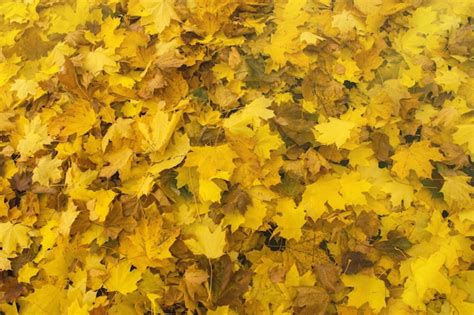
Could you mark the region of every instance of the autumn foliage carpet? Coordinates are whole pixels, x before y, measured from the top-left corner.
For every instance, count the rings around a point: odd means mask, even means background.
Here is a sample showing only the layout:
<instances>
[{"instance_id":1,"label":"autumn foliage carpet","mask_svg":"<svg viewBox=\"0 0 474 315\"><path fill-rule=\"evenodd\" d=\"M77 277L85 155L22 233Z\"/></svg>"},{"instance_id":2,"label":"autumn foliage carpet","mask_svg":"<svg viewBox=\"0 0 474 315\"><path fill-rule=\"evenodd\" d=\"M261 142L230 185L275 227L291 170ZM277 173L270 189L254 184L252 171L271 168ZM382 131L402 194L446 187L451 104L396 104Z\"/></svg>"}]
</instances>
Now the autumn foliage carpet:
<instances>
[{"instance_id":1,"label":"autumn foliage carpet","mask_svg":"<svg viewBox=\"0 0 474 315\"><path fill-rule=\"evenodd\" d=\"M474 1L464 0L0 0L0 314L60 315L147 314L301 314L386 315L423 314L474 315L474 177L474 58Z\"/></svg>"}]
</instances>

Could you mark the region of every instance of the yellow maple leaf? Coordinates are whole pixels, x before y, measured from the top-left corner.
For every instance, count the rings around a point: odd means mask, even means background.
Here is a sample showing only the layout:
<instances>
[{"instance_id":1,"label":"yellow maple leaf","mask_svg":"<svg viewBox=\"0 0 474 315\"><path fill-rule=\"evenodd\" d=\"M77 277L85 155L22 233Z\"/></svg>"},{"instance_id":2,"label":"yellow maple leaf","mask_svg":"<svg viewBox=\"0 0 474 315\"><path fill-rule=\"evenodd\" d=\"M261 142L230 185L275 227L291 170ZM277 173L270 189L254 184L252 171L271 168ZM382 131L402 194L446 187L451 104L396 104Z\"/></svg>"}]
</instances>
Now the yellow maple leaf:
<instances>
[{"instance_id":1,"label":"yellow maple leaf","mask_svg":"<svg viewBox=\"0 0 474 315\"><path fill-rule=\"evenodd\" d=\"M308 216L312 218L315 222L327 209L326 202L334 209L344 209L345 205L344 199L339 192L341 188L340 181L336 178L329 175L325 175L320 178L313 184L307 185L302 197L302 200L299 206L307 211Z\"/></svg>"},{"instance_id":2,"label":"yellow maple leaf","mask_svg":"<svg viewBox=\"0 0 474 315\"><path fill-rule=\"evenodd\" d=\"M115 49L119 47L125 38L127 36L123 33L118 33L115 31L120 24L120 19L118 18L107 17L101 26L101 30L99 34L98 33L98 38L102 38L105 44L106 49L110 49L111 51L115 51ZM127 77L123 78L127 80Z\"/></svg>"},{"instance_id":3,"label":"yellow maple leaf","mask_svg":"<svg viewBox=\"0 0 474 315\"><path fill-rule=\"evenodd\" d=\"M65 290L49 283L47 283L42 286L36 288L33 293L25 297L22 297L19 301L20 306L22 311L21 312L22 314L33 315L42 314L53 314L51 315L61 314L61 303L66 297Z\"/></svg>"},{"instance_id":4,"label":"yellow maple leaf","mask_svg":"<svg viewBox=\"0 0 474 315\"><path fill-rule=\"evenodd\" d=\"M345 204L352 205L362 205L367 204L367 201L365 193L368 193L372 186L369 182L364 179L361 179L360 173L356 172L351 172L342 175L340 181L341 188L340 191L341 194L344 199Z\"/></svg>"},{"instance_id":5,"label":"yellow maple leaf","mask_svg":"<svg viewBox=\"0 0 474 315\"><path fill-rule=\"evenodd\" d=\"M268 207L265 202L258 199L252 198L252 204L248 206L244 216L245 220L242 224L242 226L250 228L256 230L262 225L263 219L267 216Z\"/></svg>"},{"instance_id":6,"label":"yellow maple leaf","mask_svg":"<svg viewBox=\"0 0 474 315\"><path fill-rule=\"evenodd\" d=\"M111 265L109 271L109 278L105 281L104 286L107 290L112 291L116 291L120 293L125 295L134 291L137 289L137 283L141 278L141 272L136 269L131 271L131 264L126 261L122 261L117 264Z\"/></svg>"},{"instance_id":7,"label":"yellow maple leaf","mask_svg":"<svg viewBox=\"0 0 474 315\"><path fill-rule=\"evenodd\" d=\"M56 158L52 159L49 155L41 158L38 162L36 167L33 172L32 180L35 181L44 186L49 186L50 183L57 183L61 178L62 172L59 168L63 161Z\"/></svg>"},{"instance_id":8,"label":"yellow maple leaf","mask_svg":"<svg viewBox=\"0 0 474 315\"><path fill-rule=\"evenodd\" d=\"M333 16L331 26L339 29L341 33L347 33L352 31L355 30L356 26L361 24L357 20L355 16L349 11L345 10L342 11L342 12Z\"/></svg>"},{"instance_id":9,"label":"yellow maple leaf","mask_svg":"<svg viewBox=\"0 0 474 315\"><path fill-rule=\"evenodd\" d=\"M13 224L9 222L0 223L0 243L2 247L2 251L8 254L15 252L18 248L23 249L28 247L30 243L30 239L28 235L30 228L22 224Z\"/></svg>"},{"instance_id":10,"label":"yellow maple leaf","mask_svg":"<svg viewBox=\"0 0 474 315\"><path fill-rule=\"evenodd\" d=\"M279 232L282 237L289 239L294 239L297 241L299 241L302 235L302 228L306 221L306 215L304 209L300 207L297 208L293 200L289 198L283 198L278 201L277 207L277 211L281 213L281 215L277 215L272 218L277 223L278 227L274 232Z\"/></svg>"},{"instance_id":11,"label":"yellow maple leaf","mask_svg":"<svg viewBox=\"0 0 474 315\"><path fill-rule=\"evenodd\" d=\"M11 90L16 92L18 97L18 98L23 99L30 95L34 97L38 88L38 84L34 80L20 79L16 79L11 88Z\"/></svg>"},{"instance_id":12,"label":"yellow maple leaf","mask_svg":"<svg viewBox=\"0 0 474 315\"><path fill-rule=\"evenodd\" d=\"M10 79L11 78L16 75L16 74L21 67L17 64L21 61L21 57L20 57L15 54L10 57L1 61L0 64L0 86L4 86Z\"/></svg>"},{"instance_id":13,"label":"yellow maple leaf","mask_svg":"<svg viewBox=\"0 0 474 315\"><path fill-rule=\"evenodd\" d=\"M347 304L358 308L366 303L376 312L380 312L386 305L385 299L389 294L388 290L387 290L383 281L373 276L368 276L363 274L349 275L344 274L341 278L345 285L354 288L348 295L349 298Z\"/></svg>"},{"instance_id":14,"label":"yellow maple leaf","mask_svg":"<svg viewBox=\"0 0 474 315\"><path fill-rule=\"evenodd\" d=\"M65 194L69 195L71 198L81 200L90 200L93 196L93 192L87 189L97 176L98 172L94 170L87 170L83 172L80 170L78 166L74 163L68 170L66 174L65 183L66 187L65 190Z\"/></svg>"},{"instance_id":15,"label":"yellow maple leaf","mask_svg":"<svg viewBox=\"0 0 474 315\"><path fill-rule=\"evenodd\" d=\"M347 57L345 58L339 58L333 68L333 75L336 80L342 83L345 81L358 82L362 73L355 61Z\"/></svg>"},{"instance_id":16,"label":"yellow maple leaf","mask_svg":"<svg viewBox=\"0 0 474 315\"><path fill-rule=\"evenodd\" d=\"M70 231L71 226L74 222L76 218L79 214L79 213L76 209L78 208L71 202L69 202L66 211L62 212L60 217L58 231L61 235L68 236Z\"/></svg>"},{"instance_id":17,"label":"yellow maple leaf","mask_svg":"<svg viewBox=\"0 0 474 315\"><path fill-rule=\"evenodd\" d=\"M23 265L21 269L19 270L18 275L18 281L21 282L30 283L30 279L34 276L38 274L39 270L39 268L35 267L32 263L28 263L28 264Z\"/></svg>"},{"instance_id":18,"label":"yellow maple leaf","mask_svg":"<svg viewBox=\"0 0 474 315\"><path fill-rule=\"evenodd\" d=\"M180 231L177 230L171 233L167 233L163 226L163 222L161 218L155 218L148 221L142 221L136 229L134 234L128 236L120 243L120 247L129 259L130 262L140 270L143 271L152 266L158 267L161 260L164 260L172 257L172 256L169 250L175 241Z\"/></svg>"},{"instance_id":19,"label":"yellow maple leaf","mask_svg":"<svg viewBox=\"0 0 474 315\"><path fill-rule=\"evenodd\" d=\"M278 22L276 31L271 38L271 43L263 49L270 56L274 65L272 69L277 69L285 65L289 61L289 57L292 54L297 54L302 47L301 43L299 40L300 33L298 26L303 25L309 16L304 10L307 0L291 0L282 5L275 6L275 18ZM305 55L301 55L300 60L304 59Z\"/></svg>"},{"instance_id":20,"label":"yellow maple leaf","mask_svg":"<svg viewBox=\"0 0 474 315\"><path fill-rule=\"evenodd\" d=\"M18 144L17 149L20 154L22 159L25 159L31 156L39 150L42 149L44 145L50 144L52 140L48 133L46 126L42 124L40 116L35 116L32 120L28 122L25 128L25 134L24 138L20 140Z\"/></svg>"},{"instance_id":21,"label":"yellow maple leaf","mask_svg":"<svg viewBox=\"0 0 474 315\"><path fill-rule=\"evenodd\" d=\"M226 235L225 231L222 231L220 226L217 226L213 233L207 225L203 224L199 224L194 226L192 230L192 238L184 241L186 245L195 255L204 255L210 259L217 258L221 257L224 253L224 249L226 245Z\"/></svg>"},{"instance_id":22,"label":"yellow maple leaf","mask_svg":"<svg viewBox=\"0 0 474 315\"><path fill-rule=\"evenodd\" d=\"M181 112L172 113L171 116L167 113L160 110L158 110L155 114L150 122L142 123L138 123L138 128L143 136L144 140L143 148L146 153L151 152L157 151L162 153L167 146L175 130L176 126L179 121L181 117Z\"/></svg>"},{"instance_id":23,"label":"yellow maple leaf","mask_svg":"<svg viewBox=\"0 0 474 315\"><path fill-rule=\"evenodd\" d=\"M400 147L392 157L394 164L391 170L401 178L407 177L412 169L419 177L427 178L431 177L431 172L433 168L430 161L439 161L443 159L443 157L437 148L431 147L431 143L427 140L423 140L415 143L408 147Z\"/></svg>"},{"instance_id":24,"label":"yellow maple leaf","mask_svg":"<svg viewBox=\"0 0 474 315\"><path fill-rule=\"evenodd\" d=\"M119 70L119 66L116 62L117 57L114 54L113 50L109 49L105 49L100 47L93 51L87 52L86 51L83 66L83 68L88 71L94 75L98 75L100 72L104 71L110 74L117 72Z\"/></svg>"},{"instance_id":25,"label":"yellow maple leaf","mask_svg":"<svg viewBox=\"0 0 474 315\"><path fill-rule=\"evenodd\" d=\"M95 198L87 203L87 207L90 211L90 220L94 221L97 220L100 222L104 222L109 212L110 205L116 195L116 193L110 190L101 189L97 191L93 192Z\"/></svg>"},{"instance_id":26,"label":"yellow maple leaf","mask_svg":"<svg viewBox=\"0 0 474 315\"><path fill-rule=\"evenodd\" d=\"M76 0L75 3L73 2L62 5L53 6L46 11L50 17L51 22L49 26L48 33L57 33L62 34L69 33L75 31L76 27L84 23L89 17L89 12L91 3L87 0Z\"/></svg>"},{"instance_id":27,"label":"yellow maple leaf","mask_svg":"<svg viewBox=\"0 0 474 315\"><path fill-rule=\"evenodd\" d=\"M406 208L410 206L414 199L414 188L407 182L402 182L395 179L382 185L382 189L385 193L390 194L390 199L393 206L401 206L403 201L403 206Z\"/></svg>"},{"instance_id":28,"label":"yellow maple leaf","mask_svg":"<svg viewBox=\"0 0 474 315\"><path fill-rule=\"evenodd\" d=\"M199 178L199 196L202 201L207 201L216 202L220 200L221 196L220 194L222 190L212 179Z\"/></svg>"},{"instance_id":29,"label":"yellow maple leaf","mask_svg":"<svg viewBox=\"0 0 474 315\"><path fill-rule=\"evenodd\" d=\"M275 133L271 133L269 125L265 123L265 125L257 129L255 136L257 142L254 149L255 153L259 156L261 163L265 160L270 158L271 151L278 149L283 143L280 137Z\"/></svg>"},{"instance_id":30,"label":"yellow maple leaf","mask_svg":"<svg viewBox=\"0 0 474 315\"><path fill-rule=\"evenodd\" d=\"M440 191L443 193L445 200L450 207L456 207L467 208L471 205L473 200L470 195L474 193L474 188L469 183L471 179L469 176L457 175L455 176L444 176L444 183Z\"/></svg>"},{"instance_id":31,"label":"yellow maple leaf","mask_svg":"<svg viewBox=\"0 0 474 315\"><path fill-rule=\"evenodd\" d=\"M413 260L410 265L411 269L411 276L406 281L404 285L405 289L402 294L402 298L405 303L416 310L425 310L426 308L423 301L428 293L428 289L433 289L441 293L447 294L451 292L449 280L440 270L446 260L444 254L438 252L433 254L427 259L420 257Z\"/></svg>"},{"instance_id":32,"label":"yellow maple leaf","mask_svg":"<svg viewBox=\"0 0 474 315\"><path fill-rule=\"evenodd\" d=\"M325 123L321 123L314 127L314 131L315 137L320 143L328 145L335 144L338 148L345 144L348 139L350 138L352 129L356 126L352 121L346 121L339 119L330 117L329 122Z\"/></svg>"},{"instance_id":33,"label":"yellow maple leaf","mask_svg":"<svg viewBox=\"0 0 474 315\"><path fill-rule=\"evenodd\" d=\"M229 179L235 169L235 165L232 160L237 157L237 154L232 150L228 144L213 147L209 146L199 147L192 147L192 151L187 156L184 166L187 167L196 167L202 179L212 179L214 178Z\"/></svg>"},{"instance_id":34,"label":"yellow maple leaf","mask_svg":"<svg viewBox=\"0 0 474 315\"><path fill-rule=\"evenodd\" d=\"M173 1L169 0L133 0L128 3L129 9L129 14L143 17L142 18L142 25L144 25L151 34L161 33L166 27L170 25L171 20L180 20L174 9L174 5Z\"/></svg>"},{"instance_id":35,"label":"yellow maple leaf","mask_svg":"<svg viewBox=\"0 0 474 315\"><path fill-rule=\"evenodd\" d=\"M433 28L433 22L435 22L437 18L437 13L432 7L428 6L429 7L420 7L416 9L413 13L409 23L411 27L415 28L418 32L425 33L429 33Z\"/></svg>"},{"instance_id":36,"label":"yellow maple leaf","mask_svg":"<svg viewBox=\"0 0 474 315\"><path fill-rule=\"evenodd\" d=\"M473 156L474 158L474 136L473 138L474 130L474 124L463 124L455 126L458 127L456 131L453 135L453 139L455 143L463 146L467 144L467 148L472 158Z\"/></svg>"},{"instance_id":37,"label":"yellow maple leaf","mask_svg":"<svg viewBox=\"0 0 474 315\"><path fill-rule=\"evenodd\" d=\"M106 151L109 142L112 142L115 146L121 144L120 140L125 139L133 139L134 135L132 126L135 120L129 119L124 119L120 117L108 128L107 132L102 139L101 144L102 151Z\"/></svg>"},{"instance_id":38,"label":"yellow maple leaf","mask_svg":"<svg viewBox=\"0 0 474 315\"><path fill-rule=\"evenodd\" d=\"M100 172L98 176L105 177L110 177L114 175L118 171L122 170L122 168L126 167L130 160L133 155L133 151L126 146L121 146L115 150L110 152L105 155L105 160L110 164L103 167Z\"/></svg>"},{"instance_id":39,"label":"yellow maple leaf","mask_svg":"<svg viewBox=\"0 0 474 315\"><path fill-rule=\"evenodd\" d=\"M15 129L15 124L13 121L14 116L15 118L15 113L13 112L1 112L0 115L0 132L10 131L14 129Z\"/></svg>"},{"instance_id":40,"label":"yellow maple leaf","mask_svg":"<svg viewBox=\"0 0 474 315\"><path fill-rule=\"evenodd\" d=\"M73 103L66 105L63 113L59 115L51 121L48 128L52 135L68 136L74 134L80 136L88 132L96 123L96 115L90 102L81 99Z\"/></svg>"},{"instance_id":41,"label":"yellow maple leaf","mask_svg":"<svg viewBox=\"0 0 474 315\"><path fill-rule=\"evenodd\" d=\"M272 103L272 100L264 97L259 97L254 100L249 104L247 105L241 110L223 121L223 126L229 131L234 134L246 136L250 138L254 135L254 130L248 127L249 125L258 126L260 125L260 120L262 119L266 120L275 116L272 110L268 109Z\"/></svg>"},{"instance_id":42,"label":"yellow maple leaf","mask_svg":"<svg viewBox=\"0 0 474 315\"><path fill-rule=\"evenodd\" d=\"M442 69L437 71L435 79L435 82L445 89L444 91L457 93L462 83L467 82L468 78L468 75L457 67L453 67L451 70L446 69Z\"/></svg>"}]
</instances>

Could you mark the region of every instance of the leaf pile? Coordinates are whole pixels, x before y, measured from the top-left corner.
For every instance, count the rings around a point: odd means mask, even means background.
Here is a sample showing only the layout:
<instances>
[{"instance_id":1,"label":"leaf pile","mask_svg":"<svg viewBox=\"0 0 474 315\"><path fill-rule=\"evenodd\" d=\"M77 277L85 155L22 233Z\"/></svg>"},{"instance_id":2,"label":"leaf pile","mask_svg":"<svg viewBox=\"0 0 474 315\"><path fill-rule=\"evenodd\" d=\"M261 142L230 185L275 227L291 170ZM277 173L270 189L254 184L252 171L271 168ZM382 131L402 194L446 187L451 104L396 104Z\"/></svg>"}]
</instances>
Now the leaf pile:
<instances>
[{"instance_id":1,"label":"leaf pile","mask_svg":"<svg viewBox=\"0 0 474 315\"><path fill-rule=\"evenodd\" d=\"M474 126L473 1L461 0L276 0L220 0L2 0L0 8L0 312L11 314L302 314L474 314L473 227Z\"/></svg>"}]
</instances>

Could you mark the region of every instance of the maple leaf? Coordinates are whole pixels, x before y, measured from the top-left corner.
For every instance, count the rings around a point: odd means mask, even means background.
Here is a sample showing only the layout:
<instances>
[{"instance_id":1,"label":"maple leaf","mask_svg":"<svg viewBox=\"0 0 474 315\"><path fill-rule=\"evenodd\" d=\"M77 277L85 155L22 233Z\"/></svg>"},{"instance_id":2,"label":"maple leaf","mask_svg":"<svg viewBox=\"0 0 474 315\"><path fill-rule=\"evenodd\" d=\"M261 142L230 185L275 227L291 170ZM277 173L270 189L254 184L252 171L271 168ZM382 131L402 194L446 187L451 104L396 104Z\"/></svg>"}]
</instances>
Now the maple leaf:
<instances>
[{"instance_id":1,"label":"maple leaf","mask_svg":"<svg viewBox=\"0 0 474 315\"><path fill-rule=\"evenodd\" d=\"M284 143L279 136L275 134L271 134L269 125L265 125L257 129L255 136L257 142L254 149L256 154L260 157L261 161L265 160L270 158L270 152L277 149Z\"/></svg>"},{"instance_id":2,"label":"maple leaf","mask_svg":"<svg viewBox=\"0 0 474 315\"><path fill-rule=\"evenodd\" d=\"M91 105L88 101L84 100L79 100L74 103L67 105L63 114L52 120L49 125L48 128L51 133L55 135L70 136L68 135L76 134L80 136L86 133L93 127L96 122L96 115Z\"/></svg>"},{"instance_id":3,"label":"maple leaf","mask_svg":"<svg viewBox=\"0 0 474 315\"><path fill-rule=\"evenodd\" d=\"M391 170L401 178L406 178L412 169L419 177L431 178L431 172L433 168L430 161L439 161L443 159L443 157L437 148L431 147L431 142L424 140L423 141L417 142L408 147L401 147L392 157L394 164Z\"/></svg>"},{"instance_id":4,"label":"maple leaf","mask_svg":"<svg viewBox=\"0 0 474 315\"><path fill-rule=\"evenodd\" d=\"M136 229L134 235L127 236L125 240L121 242L120 247L123 252L126 253L130 261L140 270L144 271L149 266L160 266L159 261L171 258L172 256L169 250L175 241L179 231L175 231L171 233L165 233L162 220L157 218L141 222Z\"/></svg>"},{"instance_id":5,"label":"maple leaf","mask_svg":"<svg viewBox=\"0 0 474 315\"><path fill-rule=\"evenodd\" d=\"M49 155L41 158L38 162L37 166L33 172L32 180L35 181L44 186L49 186L50 182L55 183L59 181L62 176L62 171L58 168L62 165L62 160L58 159L52 159Z\"/></svg>"},{"instance_id":6,"label":"maple leaf","mask_svg":"<svg viewBox=\"0 0 474 315\"><path fill-rule=\"evenodd\" d=\"M55 286L51 284L46 284L40 287L39 287L31 294L26 297L22 297L19 302L23 314L61 314L61 303L65 297L65 292Z\"/></svg>"},{"instance_id":7,"label":"maple leaf","mask_svg":"<svg viewBox=\"0 0 474 315\"><path fill-rule=\"evenodd\" d=\"M119 68L116 62L115 57L112 50L100 47L95 50L87 53L85 55L83 67L86 70L90 72L94 75L99 74L102 70L108 73L112 73L117 72Z\"/></svg>"},{"instance_id":8,"label":"maple leaf","mask_svg":"<svg viewBox=\"0 0 474 315\"><path fill-rule=\"evenodd\" d=\"M366 303L376 312L380 312L386 305L385 299L389 294L383 281L375 277L361 274L354 275L343 275L342 280L346 286L352 287L355 289L349 294L348 305L359 307Z\"/></svg>"},{"instance_id":9,"label":"maple leaf","mask_svg":"<svg viewBox=\"0 0 474 315\"><path fill-rule=\"evenodd\" d=\"M445 259L444 255L441 253L435 253L427 259L421 258L422 257L416 259L410 264L412 275L405 281L405 289L402 295L402 299L406 304L411 306L414 310L425 310L425 306L422 302L429 289L434 289L441 293L450 293L450 283L446 276L440 271ZM430 278L426 278L428 274Z\"/></svg>"},{"instance_id":10,"label":"maple leaf","mask_svg":"<svg viewBox=\"0 0 474 315\"><path fill-rule=\"evenodd\" d=\"M262 201L258 199L252 199L252 204L248 206L246 211L245 214L244 221L242 224L242 226L250 228L254 230L257 230L262 224L265 217L267 213L267 205Z\"/></svg>"},{"instance_id":11,"label":"maple leaf","mask_svg":"<svg viewBox=\"0 0 474 315\"><path fill-rule=\"evenodd\" d=\"M314 183L307 186L303 194L301 203L300 203L299 207L306 209L308 216L315 220L316 220L327 210L326 203L328 203L333 209L343 209L345 205L345 201L339 191L341 187L339 180L327 175L320 178Z\"/></svg>"},{"instance_id":12,"label":"maple leaf","mask_svg":"<svg viewBox=\"0 0 474 315\"><path fill-rule=\"evenodd\" d=\"M341 176L340 183L341 187L340 192L344 200L345 204L356 205L362 205L367 204L367 201L365 193L369 192L372 185L364 179L361 179L361 175L356 172L350 172Z\"/></svg>"},{"instance_id":13,"label":"maple leaf","mask_svg":"<svg viewBox=\"0 0 474 315\"><path fill-rule=\"evenodd\" d=\"M68 236L72 225L79 214L75 205L71 203L69 203L67 208L66 211L62 212L61 215L59 222L59 227L58 232L64 236Z\"/></svg>"},{"instance_id":14,"label":"maple leaf","mask_svg":"<svg viewBox=\"0 0 474 315\"><path fill-rule=\"evenodd\" d=\"M182 281L182 285L184 288L185 300L186 306L192 309L197 307L197 303L193 302L196 301L198 296L206 297L207 299L208 293L208 288L205 288L206 281L210 277L206 271L199 269L195 266L190 266L192 267L187 268Z\"/></svg>"},{"instance_id":15,"label":"maple leaf","mask_svg":"<svg viewBox=\"0 0 474 315\"><path fill-rule=\"evenodd\" d=\"M302 227L306 222L304 209L300 207L296 208L296 206L293 200L288 198L278 200L277 209L283 215L274 217L274 221L279 225L275 232L279 232L281 236L287 239L294 239L297 241L301 238L302 234Z\"/></svg>"},{"instance_id":16,"label":"maple leaf","mask_svg":"<svg viewBox=\"0 0 474 315\"><path fill-rule=\"evenodd\" d=\"M354 30L358 24L359 24L354 15L352 15L350 11L343 10L342 12L333 16L331 26L334 27L338 28L342 33L347 33Z\"/></svg>"},{"instance_id":17,"label":"maple leaf","mask_svg":"<svg viewBox=\"0 0 474 315\"><path fill-rule=\"evenodd\" d=\"M170 118L168 114L162 111L157 111L152 120L150 124L140 123L138 124L138 128L143 136L145 141L144 150L146 152L152 152L154 151L163 152L168 144L179 121L181 116L181 112L173 113Z\"/></svg>"},{"instance_id":18,"label":"maple leaf","mask_svg":"<svg viewBox=\"0 0 474 315\"><path fill-rule=\"evenodd\" d=\"M20 224L13 224L9 222L0 223L0 243L2 246L2 250L7 254L15 252L18 248L23 249L28 247L30 243L30 238L28 235L30 228L24 225Z\"/></svg>"},{"instance_id":19,"label":"maple leaf","mask_svg":"<svg viewBox=\"0 0 474 315\"><path fill-rule=\"evenodd\" d=\"M104 222L109 212L109 208L111 203L115 197L116 193L110 190L102 190L96 191L91 193L94 199L87 202L87 207L90 211L90 220Z\"/></svg>"},{"instance_id":20,"label":"maple leaf","mask_svg":"<svg viewBox=\"0 0 474 315\"><path fill-rule=\"evenodd\" d=\"M330 117L329 122L325 123L320 123L314 127L315 138L322 144L336 144L337 147L340 147L345 144L348 139L350 138L352 129L356 126L352 121L346 121Z\"/></svg>"},{"instance_id":21,"label":"maple leaf","mask_svg":"<svg viewBox=\"0 0 474 315\"><path fill-rule=\"evenodd\" d=\"M18 281L20 282L24 282L29 283L31 278L39 273L39 269L34 266L31 265L33 264L26 264L19 270Z\"/></svg>"},{"instance_id":22,"label":"maple leaf","mask_svg":"<svg viewBox=\"0 0 474 315\"><path fill-rule=\"evenodd\" d=\"M65 184L66 186L65 193L72 197L74 199L85 200L89 200L91 196L91 192L87 189L89 185L93 182L99 172L92 170L87 170L82 172L76 164L72 164L72 166L68 170L65 177Z\"/></svg>"},{"instance_id":23,"label":"maple leaf","mask_svg":"<svg viewBox=\"0 0 474 315\"><path fill-rule=\"evenodd\" d=\"M244 135L248 137L253 136L254 132L248 125L259 126L260 122L260 119L269 119L275 116L272 110L268 109L272 102L270 99L263 97L259 97L254 100L249 104L247 105L241 110L223 121L223 125L226 129L235 134L240 135Z\"/></svg>"},{"instance_id":24,"label":"maple leaf","mask_svg":"<svg viewBox=\"0 0 474 315\"><path fill-rule=\"evenodd\" d=\"M298 30L298 26L304 24L309 15L303 10L307 0L289 0L283 8L276 9L276 17L280 22L271 38L271 44L265 47L265 52L271 56L272 61L276 64L276 68L283 66L288 62L288 54L296 53L298 48L297 39L301 33Z\"/></svg>"},{"instance_id":25,"label":"maple leaf","mask_svg":"<svg viewBox=\"0 0 474 315\"><path fill-rule=\"evenodd\" d=\"M203 179L212 179L214 178L229 179L235 169L235 165L232 160L237 157L236 153L232 150L228 144L212 147L208 146L202 147L193 147L192 152L188 154L184 166L187 167L197 167L198 172Z\"/></svg>"},{"instance_id":26,"label":"maple leaf","mask_svg":"<svg viewBox=\"0 0 474 315\"><path fill-rule=\"evenodd\" d=\"M0 115L0 132L3 132L12 130L15 128L15 124L13 123L12 118L15 117L15 113L13 112L1 112Z\"/></svg>"},{"instance_id":27,"label":"maple leaf","mask_svg":"<svg viewBox=\"0 0 474 315\"><path fill-rule=\"evenodd\" d=\"M112 265L109 270L109 278L105 281L104 285L107 290L112 291L116 291L120 293L125 295L134 291L137 289L137 283L141 278L141 272L137 270L131 270L131 265L125 261L121 261L116 265Z\"/></svg>"},{"instance_id":28,"label":"maple leaf","mask_svg":"<svg viewBox=\"0 0 474 315\"><path fill-rule=\"evenodd\" d=\"M42 125L42 122L40 116L35 116L32 120L28 122L25 128L25 134L24 138L19 141L17 148L23 159L25 159L31 156L39 150L43 148L44 145L51 143L52 139L48 134L46 126Z\"/></svg>"},{"instance_id":29,"label":"maple leaf","mask_svg":"<svg viewBox=\"0 0 474 315\"><path fill-rule=\"evenodd\" d=\"M147 27L151 33L160 33L170 24L171 20L179 20L174 8L174 3L170 0L132 0L129 5L130 9L130 14L135 15L141 16L143 21L143 25Z\"/></svg>"},{"instance_id":30,"label":"maple leaf","mask_svg":"<svg viewBox=\"0 0 474 315\"><path fill-rule=\"evenodd\" d=\"M105 159L109 164L101 169L99 176L104 177L110 177L114 175L118 171L125 167L130 160L134 153L131 149L125 146L119 148L106 154Z\"/></svg>"},{"instance_id":31,"label":"maple leaf","mask_svg":"<svg viewBox=\"0 0 474 315\"><path fill-rule=\"evenodd\" d=\"M35 81L31 80L21 79L17 79L12 86L11 89L16 92L18 97L21 99L23 99L30 95L35 96L38 85Z\"/></svg>"},{"instance_id":32,"label":"maple leaf","mask_svg":"<svg viewBox=\"0 0 474 315\"><path fill-rule=\"evenodd\" d=\"M472 201L471 194L474 194L474 187L469 185L470 177L461 175L456 176L448 176L444 177L445 181L441 190L448 205L452 207L456 206L465 207L467 208Z\"/></svg>"},{"instance_id":33,"label":"maple leaf","mask_svg":"<svg viewBox=\"0 0 474 315\"><path fill-rule=\"evenodd\" d=\"M460 145L464 145L467 144L467 147L470 153L471 157L474 156L474 141L472 135L474 131L474 124L462 124L457 126L457 130L456 131L453 135L454 142Z\"/></svg>"},{"instance_id":34,"label":"maple leaf","mask_svg":"<svg viewBox=\"0 0 474 315\"><path fill-rule=\"evenodd\" d=\"M186 245L190 248L193 253L197 255L204 255L211 259L218 258L224 254L224 248L226 244L226 234L218 225L213 232L210 229L207 225L203 224L198 225L194 226L192 232L193 238L184 241Z\"/></svg>"},{"instance_id":35,"label":"maple leaf","mask_svg":"<svg viewBox=\"0 0 474 315\"><path fill-rule=\"evenodd\" d=\"M390 199L394 207L395 206L402 206L402 201L405 208L410 206L414 199L414 191L413 187L406 182L402 182L395 180L388 182L383 185L382 190L390 195Z\"/></svg>"}]
</instances>

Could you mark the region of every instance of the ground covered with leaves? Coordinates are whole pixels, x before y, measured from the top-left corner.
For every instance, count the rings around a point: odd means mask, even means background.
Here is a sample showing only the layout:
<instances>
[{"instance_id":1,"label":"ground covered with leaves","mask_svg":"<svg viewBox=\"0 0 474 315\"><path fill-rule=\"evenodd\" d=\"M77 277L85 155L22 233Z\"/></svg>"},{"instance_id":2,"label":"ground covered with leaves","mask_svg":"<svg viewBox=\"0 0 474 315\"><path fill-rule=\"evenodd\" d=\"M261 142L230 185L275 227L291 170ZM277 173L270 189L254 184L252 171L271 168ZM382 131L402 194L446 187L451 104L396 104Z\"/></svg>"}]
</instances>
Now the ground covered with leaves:
<instances>
[{"instance_id":1,"label":"ground covered with leaves","mask_svg":"<svg viewBox=\"0 0 474 315\"><path fill-rule=\"evenodd\" d=\"M473 225L474 125L472 0L275 0L2 0L0 4L0 309L5 314L265 314L474 314Z\"/></svg>"}]
</instances>

